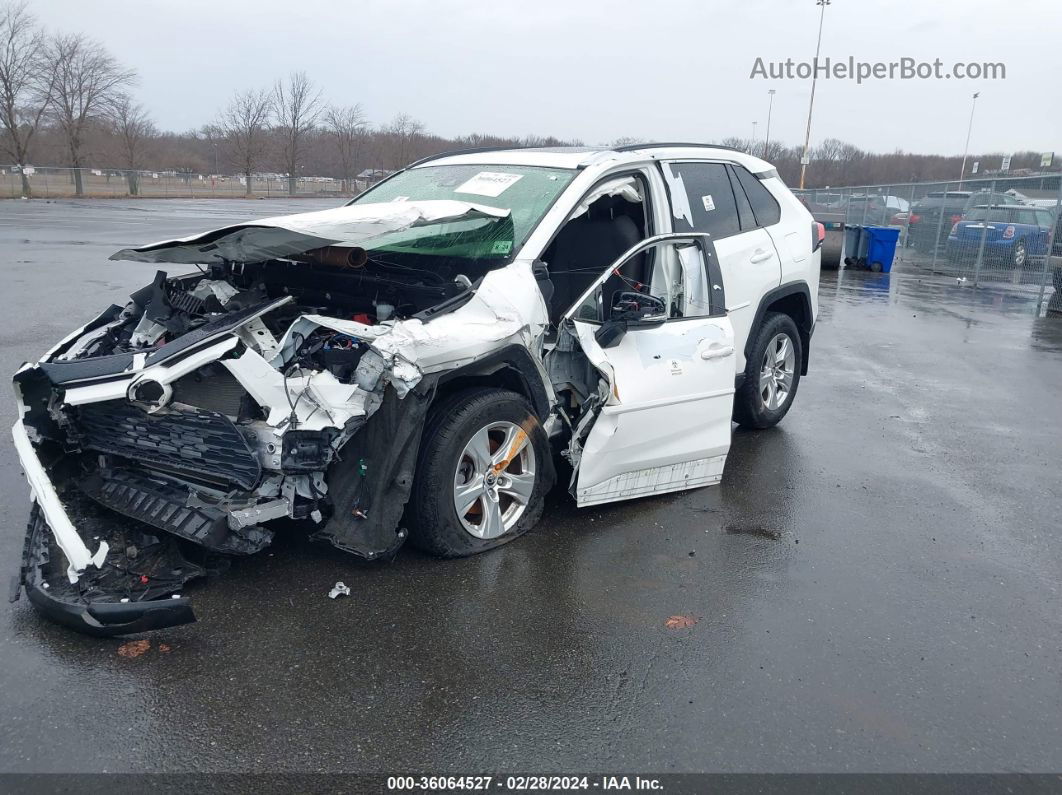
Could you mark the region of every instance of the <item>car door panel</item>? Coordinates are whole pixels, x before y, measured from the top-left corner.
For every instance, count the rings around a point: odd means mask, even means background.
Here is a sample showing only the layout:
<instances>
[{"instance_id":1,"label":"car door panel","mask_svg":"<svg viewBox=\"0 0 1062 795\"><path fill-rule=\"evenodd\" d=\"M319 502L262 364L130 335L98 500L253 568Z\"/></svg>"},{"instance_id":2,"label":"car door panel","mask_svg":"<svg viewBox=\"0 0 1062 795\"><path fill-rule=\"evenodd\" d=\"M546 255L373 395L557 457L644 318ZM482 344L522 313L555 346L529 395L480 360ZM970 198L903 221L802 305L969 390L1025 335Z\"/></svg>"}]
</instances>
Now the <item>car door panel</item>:
<instances>
[{"instance_id":1,"label":"car door panel","mask_svg":"<svg viewBox=\"0 0 1062 795\"><path fill-rule=\"evenodd\" d=\"M759 298L781 283L782 263L775 239L751 217L755 204L746 212L749 200L736 175L732 177L727 164L707 161L666 161L660 166L672 203L673 226L676 231L696 231L711 234L727 293L727 310L737 341L747 341L754 320ZM737 373L745 368L744 347L742 343L737 351L734 362Z\"/></svg>"},{"instance_id":2,"label":"car door panel","mask_svg":"<svg viewBox=\"0 0 1062 795\"><path fill-rule=\"evenodd\" d=\"M719 483L730 446L732 405L734 389L734 336L727 317L685 319L655 328L629 331L616 346L603 351L594 338L595 326L575 320L578 341L592 362L607 362L612 384L611 397L599 412L584 443L575 493L579 507Z\"/></svg>"},{"instance_id":3,"label":"car door panel","mask_svg":"<svg viewBox=\"0 0 1062 795\"><path fill-rule=\"evenodd\" d=\"M780 284L781 262L771 236L761 227L714 241L727 291L727 311L737 340L747 340L758 308L758 299ZM735 363L738 372L745 367L744 350L739 350Z\"/></svg>"},{"instance_id":4,"label":"car door panel","mask_svg":"<svg viewBox=\"0 0 1062 795\"><path fill-rule=\"evenodd\" d=\"M580 420L570 452L575 469L573 492L580 507L718 483L729 451L734 387L734 331L721 305L725 296L716 254L707 235L671 234L652 238L616 261L563 317L584 354L608 384L604 400ZM673 259L660 254L654 261L653 282L659 270L679 279L668 288L682 297L682 308L670 310L680 315L651 326L631 325L617 341L603 348L597 338L604 316L590 320L605 283L630 259L658 246L675 246ZM693 243L701 256L688 256ZM713 311L713 300L720 302Z\"/></svg>"}]
</instances>

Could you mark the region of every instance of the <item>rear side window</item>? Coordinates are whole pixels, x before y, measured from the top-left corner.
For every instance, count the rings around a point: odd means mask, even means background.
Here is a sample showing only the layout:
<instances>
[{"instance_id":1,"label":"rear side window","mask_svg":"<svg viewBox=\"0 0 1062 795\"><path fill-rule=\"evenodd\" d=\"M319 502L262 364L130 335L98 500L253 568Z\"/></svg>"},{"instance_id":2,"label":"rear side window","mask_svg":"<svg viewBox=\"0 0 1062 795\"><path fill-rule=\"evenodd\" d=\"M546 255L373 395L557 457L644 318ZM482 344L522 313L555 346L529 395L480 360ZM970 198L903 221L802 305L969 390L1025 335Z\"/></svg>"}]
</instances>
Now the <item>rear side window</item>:
<instances>
[{"instance_id":1,"label":"rear side window","mask_svg":"<svg viewBox=\"0 0 1062 795\"><path fill-rule=\"evenodd\" d=\"M757 223L750 204L746 195L735 174L732 166L728 166L728 170L737 207L739 221L742 231L747 231L756 228Z\"/></svg>"},{"instance_id":2,"label":"rear side window","mask_svg":"<svg viewBox=\"0 0 1062 795\"><path fill-rule=\"evenodd\" d=\"M780 221L780 208L775 198L765 186L745 168L734 164L733 169L750 203L757 222L759 226L770 226Z\"/></svg>"},{"instance_id":3,"label":"rear side window","mask_svg":"<svg viewBox=\"0 0 1062 795\"><path fill-rule=\"evenodd\" d=\"M741 232L733 189L725 165L720 163L691 163L663 163L663 170L671 196L674 228L676 232L707 232L717 239Z\"/></svg>"}]
</instances>

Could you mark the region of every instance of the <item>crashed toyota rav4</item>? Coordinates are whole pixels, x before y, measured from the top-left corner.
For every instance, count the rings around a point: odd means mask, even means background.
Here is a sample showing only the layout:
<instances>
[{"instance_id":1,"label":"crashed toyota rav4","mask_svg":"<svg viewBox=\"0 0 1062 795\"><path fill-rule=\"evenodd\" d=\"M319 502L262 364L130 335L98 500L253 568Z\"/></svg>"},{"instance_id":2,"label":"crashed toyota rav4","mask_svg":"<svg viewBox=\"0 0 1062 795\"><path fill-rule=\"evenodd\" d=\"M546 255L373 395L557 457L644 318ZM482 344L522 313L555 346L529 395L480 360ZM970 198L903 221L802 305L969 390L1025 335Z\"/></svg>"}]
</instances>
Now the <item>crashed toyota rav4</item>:
<instances>
[{"instance_id":1,"label":"crashed toyota rav4","mask_svg":"<svg viewBox=\"0 0 1062 795\"><path fill-rule=\"evenodd\" d=\"M726 149L693 145L642 145L615 150L543 149L459 153L420 161L336 209L265 219L118 252L111 257L156 265L155 280L77 330L13 377L20 413L12 433L33 497L20 584L45 615L85 632L110 636L194 621L183 586L235 557L268 547L281 520L297 520L312 536L368 560L389 559L407 538L439 557L464 557L520 536L539 519L558 451L572 466L570 490L579 507L715 484L722 477L734 420L749 427L769 428L788 411L807 361L815 314L821 232L767 162Z\"/></svg>"}]
</instances>

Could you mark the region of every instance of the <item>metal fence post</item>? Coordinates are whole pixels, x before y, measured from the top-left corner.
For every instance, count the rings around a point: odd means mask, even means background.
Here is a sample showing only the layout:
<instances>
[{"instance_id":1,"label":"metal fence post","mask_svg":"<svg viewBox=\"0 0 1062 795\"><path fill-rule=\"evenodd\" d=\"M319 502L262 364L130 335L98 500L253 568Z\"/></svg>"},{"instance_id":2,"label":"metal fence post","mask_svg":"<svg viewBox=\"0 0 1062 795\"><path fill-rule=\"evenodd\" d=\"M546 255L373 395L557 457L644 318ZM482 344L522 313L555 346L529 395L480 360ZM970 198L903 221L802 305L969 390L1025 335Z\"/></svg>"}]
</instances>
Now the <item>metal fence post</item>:
<instances>
[{"instance_id":1,"label":"metal fence post","mask_svg":"<svg viewBox=\"0 0 1062 795\"><path fill-rule=\"evenodd\" d=\"M1054 270L1051 263L1053 250L1057 240L1057 233L1062 222L1062 174L1058 176L1059 185L1053 217L1053 223L1048 235L1047 250L1044 259L1043 270L1036 308L1036 315L1039 317L1044 301L1048 276ZM1059 298L1056 287L1056 294L1052 300L1057 302Z\"/></svg>"},{"instance_id":2,"label":"metal fence post","mask_svg":"<svg viewBox=\"0 0 1062 795\"><path fill-rule=\"evenodd\" d=\"M987 236L987 231L991 214L991 200L990 198L986 210L985 217L982 221L982 230L979 243L978 250L974 265L975 269L974 276L974 287L979 286L980 275L983 262L984 249ZM992 180L990 190L990 196L996 192L996 181Z\"/></svg>"},{"instance_id":3,"label":"metal fence post","mask_svg":"<svg viewBox=\"0 0 1062 795\"><path fill-rule=\"evenodd\" d=\"M906 248L909 244L909 233L910 221L913 210L915 191L915 187L912 183L910 190L908 205L904 226L903 237L903 247Z\"/></svg>"},{"instance_id":4,"label":"metal fence post","mask_svg":"<svg viewBox=\"0 0 1062 795\"><path fill-rule=\"evenodd\" d=\"M944 188L937 229L934 237L932 246L933 254L931 265L931 269L935 269L937 262L939 245L944 219L944 203L946 202L948 190L950 183L945 183Z\"/></svg>"}]
</instances>

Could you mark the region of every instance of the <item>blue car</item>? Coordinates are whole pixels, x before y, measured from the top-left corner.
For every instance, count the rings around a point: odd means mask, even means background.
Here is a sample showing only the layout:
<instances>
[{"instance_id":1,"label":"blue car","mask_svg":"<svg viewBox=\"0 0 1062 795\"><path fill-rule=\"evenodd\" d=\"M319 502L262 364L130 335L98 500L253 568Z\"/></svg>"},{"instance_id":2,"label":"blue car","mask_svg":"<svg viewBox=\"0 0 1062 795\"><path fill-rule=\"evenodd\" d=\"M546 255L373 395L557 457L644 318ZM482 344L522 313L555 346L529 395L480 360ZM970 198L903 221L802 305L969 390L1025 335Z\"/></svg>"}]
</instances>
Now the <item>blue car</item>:
<instances>
[{"instance_id":1,"label":"blue car","mask_svg":"<svg viewBox=\"0 0 1062 795\"><path fill-rule=\"evenodd\" d=\"M1047 209L1025 206L1001 205L982 205L971 209L952 228L946 243L946 255L950 262L972 262L976 259L983 237L984 241L984 262L1022 269L1032 258L1042 258L1046 255L1050 231L1054 223L1053 213Z\"/></svg>"}]
</instances>

